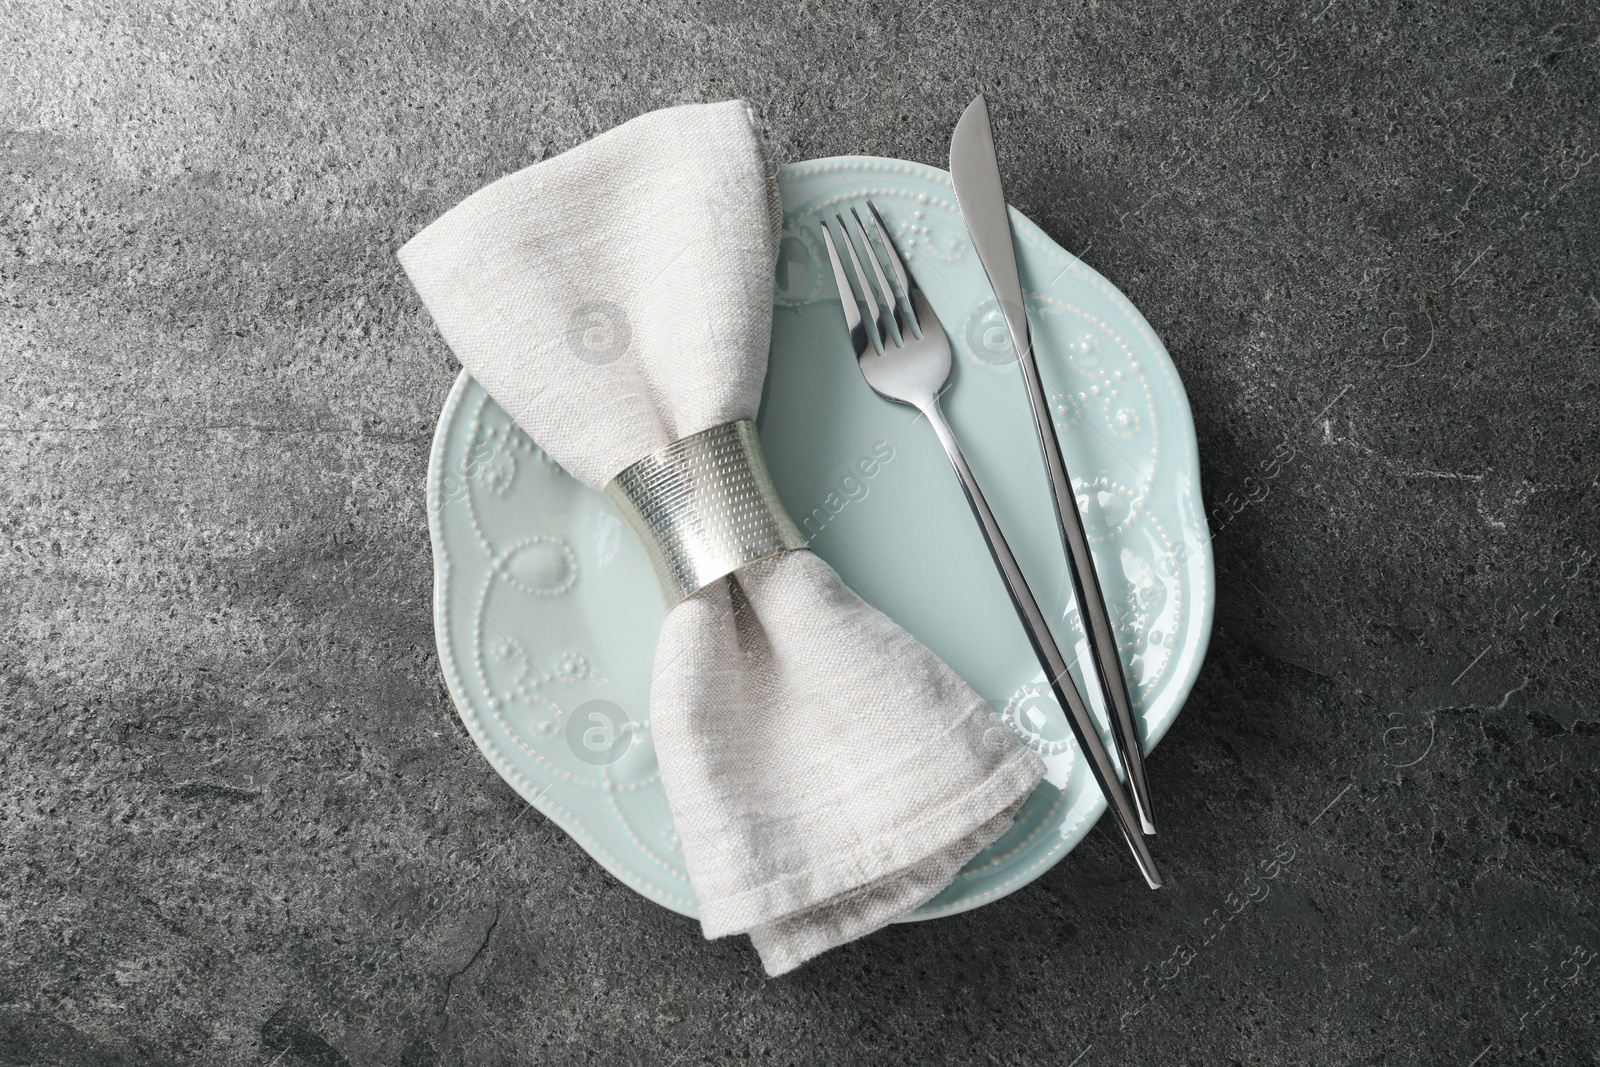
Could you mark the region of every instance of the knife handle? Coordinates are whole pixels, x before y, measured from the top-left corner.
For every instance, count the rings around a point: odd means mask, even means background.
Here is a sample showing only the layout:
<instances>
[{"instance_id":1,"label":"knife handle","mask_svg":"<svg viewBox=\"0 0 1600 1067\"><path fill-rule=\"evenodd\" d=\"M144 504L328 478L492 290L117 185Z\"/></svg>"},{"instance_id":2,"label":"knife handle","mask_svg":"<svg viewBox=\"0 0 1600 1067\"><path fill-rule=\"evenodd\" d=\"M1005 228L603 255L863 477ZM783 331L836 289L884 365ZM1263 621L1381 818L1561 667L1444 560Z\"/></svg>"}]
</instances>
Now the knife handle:
<instances>
[{"instance_id":1,"label":"knife handle","mask_svg":"<svg viewBox=\"0 0 1600 1067\"><path fill-rule=\"evenodd\" d=\"M1132 792L1142 832L1147 835L1156 833L1140 735L1127 687L1115 633L1094 562L1027 329L1025 311L1018 309L1022 316L1022 343L1018 345L1015 328L1012 332L1047 472L1061 538L1067 554L1074 593L1094 660L1103 700L1112 720L1114 737Z\"/></svg>"}]
</instances>

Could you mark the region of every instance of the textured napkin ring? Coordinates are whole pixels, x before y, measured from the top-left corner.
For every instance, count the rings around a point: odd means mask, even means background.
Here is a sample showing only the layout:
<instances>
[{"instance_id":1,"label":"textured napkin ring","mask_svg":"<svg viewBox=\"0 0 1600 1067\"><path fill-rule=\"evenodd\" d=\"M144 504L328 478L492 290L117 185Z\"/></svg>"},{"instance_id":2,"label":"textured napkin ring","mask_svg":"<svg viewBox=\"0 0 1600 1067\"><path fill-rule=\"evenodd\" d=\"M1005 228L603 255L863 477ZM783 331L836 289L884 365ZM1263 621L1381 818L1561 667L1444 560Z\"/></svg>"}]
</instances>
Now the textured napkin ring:
<instances>
[{"instance_id":1,"label":"textured napkin ring","mask_svg":"<svg viewBox=\"0 0 1600 1067\"><path fill-rule=\"evenodd\" d=\"M670 608L701 588L751 562L804 547L808 543L780 501L767 470L755 424L747 419L713 427L676 441L630 465L605 486L604 492L643 543Z\"/></svg>"}]
</instances>

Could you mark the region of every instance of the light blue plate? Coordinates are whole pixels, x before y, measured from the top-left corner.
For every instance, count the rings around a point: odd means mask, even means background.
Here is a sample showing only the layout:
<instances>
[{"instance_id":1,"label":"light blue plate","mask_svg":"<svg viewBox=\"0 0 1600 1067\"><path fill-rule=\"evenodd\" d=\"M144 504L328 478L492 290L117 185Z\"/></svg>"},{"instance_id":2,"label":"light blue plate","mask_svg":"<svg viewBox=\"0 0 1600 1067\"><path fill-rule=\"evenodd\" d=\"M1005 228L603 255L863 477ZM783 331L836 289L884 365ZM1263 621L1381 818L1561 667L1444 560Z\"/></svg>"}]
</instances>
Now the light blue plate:
<instances>
[{"instance_id":1,"label":"light blue plate","mask_svg":"<svg viewBox=\"0 0 1600 1067\"><path fill-rule=\"evenodd\" d=\"M960 490L931 431L909 409L878 399L859 376L818 235L818 219L867 195L876 200L951 338L957 356L945 408L1069 659L1109 738L1096 687L1083 685L1086 651L1021 380L995 301L965 235L946 172L907 162L854 156L783 167L778 173L786 216L776 281L771 364L759 426L775 485L817 552L854 588L948 661L1044 759L1050 771L1007 835L974 859L915 919L956 913L1004 896L1043 874L1080 841L1104 806L1036 663ZM647 716L651 662L664 607L643 551L604 497L565 475L464 372L448 398L434 441L428 481L438 647L450 691L473 738L500 774L622 881L666 907L693 916L697 906L660 785ZM1014 211L1011 216L1041 364L1112 612L1147 750L1167 731L1198 674L1211 626L1215 582L1200 503L1195 437L1187 401L1170 358L1139 312L1111 285ZM1162 793L1158 767L1153 787L1159 820Z\"/></svg>"}]
</instances>

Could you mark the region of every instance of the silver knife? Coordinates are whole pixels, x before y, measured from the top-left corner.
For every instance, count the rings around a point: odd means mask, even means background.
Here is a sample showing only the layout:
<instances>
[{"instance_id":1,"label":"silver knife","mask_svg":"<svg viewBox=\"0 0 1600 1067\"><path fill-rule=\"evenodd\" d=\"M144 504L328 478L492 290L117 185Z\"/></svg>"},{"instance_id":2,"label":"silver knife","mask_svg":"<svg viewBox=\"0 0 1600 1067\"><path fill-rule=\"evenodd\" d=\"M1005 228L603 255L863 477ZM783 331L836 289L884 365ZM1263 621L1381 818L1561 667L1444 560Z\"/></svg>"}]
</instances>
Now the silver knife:
<instances>
[{"instance_id":1,"label":"silver knife","mask_svg":"<svg viewBox=\"0 0 1600 1067\"><path fill-rule=\"evenodd\" d=\"M981 94L972 101L957 124L951 140L950 169L958 206L1006 321L1026 385L1057 514L1059 532L1067 552L1074 591L1097 670L1101 691L1112 718L1114 740L1126 772L1144 835L1155 833L1142 749L1115 636L1055 429L1034 353L985 98Z\"/></svg>"}]
</instances>

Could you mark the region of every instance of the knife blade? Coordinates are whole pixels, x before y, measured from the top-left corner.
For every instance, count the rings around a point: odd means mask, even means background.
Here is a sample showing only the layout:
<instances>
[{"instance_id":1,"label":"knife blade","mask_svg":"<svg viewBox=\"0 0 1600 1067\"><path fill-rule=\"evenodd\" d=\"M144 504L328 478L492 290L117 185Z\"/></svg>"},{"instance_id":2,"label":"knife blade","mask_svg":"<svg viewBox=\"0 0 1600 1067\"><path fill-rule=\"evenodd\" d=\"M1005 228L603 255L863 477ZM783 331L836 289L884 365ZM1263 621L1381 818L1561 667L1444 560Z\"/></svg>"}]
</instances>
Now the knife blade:
<instances>
[{"instance_id":1,"label":"knife blade","mask_svg":"<svg viewBox=\"0 0 1600 1067\"><path fill-rule=\"evenodd\" d=\"M1096 668L1101 693L1112 722L1113 736L1145 834L1155 833L1142 747L1111 622L1036 361L986 101L981 93L969 104L953 132L950 150L950 171L959 208L1008 328L1024 379L1048 476L1062 542L1067 554L1074 592Z\"/></svg>"}]
</instances>

